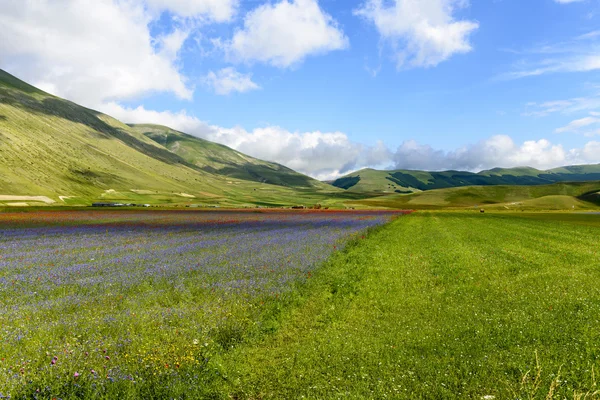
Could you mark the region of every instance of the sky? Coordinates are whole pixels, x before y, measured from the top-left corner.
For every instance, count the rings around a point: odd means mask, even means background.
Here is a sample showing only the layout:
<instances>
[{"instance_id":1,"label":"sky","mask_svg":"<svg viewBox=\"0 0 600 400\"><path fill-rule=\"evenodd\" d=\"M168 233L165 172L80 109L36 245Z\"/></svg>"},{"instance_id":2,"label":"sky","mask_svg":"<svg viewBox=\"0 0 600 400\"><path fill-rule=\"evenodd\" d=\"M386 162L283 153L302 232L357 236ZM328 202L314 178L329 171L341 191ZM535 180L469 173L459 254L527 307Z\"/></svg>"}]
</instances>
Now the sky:
<instances>
[{"instance_id":1,"label":"sky","mask_svg":"<svg viewBox=\"0 0 600 400\"><path fill-rule=\"evenodd\" d=\"M575 164L600 163L600 0L1 0L0 5L0 67L39 88L130 123L157 123L227 145L252 156L280 163L319 179L331 179L365 167L439 170L452 169L476 171L496 167L530 166L542 169Z\"/></svg>"}]
</instances>

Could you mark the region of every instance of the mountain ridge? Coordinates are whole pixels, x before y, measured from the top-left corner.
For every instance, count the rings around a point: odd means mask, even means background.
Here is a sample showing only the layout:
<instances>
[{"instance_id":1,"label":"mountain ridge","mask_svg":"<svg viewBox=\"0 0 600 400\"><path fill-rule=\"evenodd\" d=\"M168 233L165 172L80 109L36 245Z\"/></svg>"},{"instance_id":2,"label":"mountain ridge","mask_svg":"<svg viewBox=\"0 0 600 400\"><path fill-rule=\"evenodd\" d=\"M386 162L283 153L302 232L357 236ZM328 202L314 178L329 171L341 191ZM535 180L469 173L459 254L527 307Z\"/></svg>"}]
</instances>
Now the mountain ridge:
<instances>
[{"instance_id":1,"label":"mountain ridge","mask_svg":"<svg viewBox=\"0 0 600 400\"><path fill-rule=\"evenodd\" d=\"M88 204L100 200L134 203L197 203L239 205L276 205L304 203L312 204L323 199L326 193L334 195L340 190L284 167L253 158L221 145L186 135L190 148L196 149L210 145L214 149L212 166L210 160L200 166L184 154L177 154L142 132L112 117L42 91L0 69L0 205L24 205L39 204L30 199L42 196L57 204L66 205ZM243 166L239 164L230 165L229 174L220 173L219 168L231 154L250 160L259 169L253 179L245 179ZM236 176L236 167L242 171Z\"/></svg>"},{"instance_id":2,"label":"mountain ridge","mask_svg":"<svg viewBox=\"0 0 600 400\"><path fill-rule=\"evenodd\" d=\"M431 171L402 169L392 170L379 170L367 168L348 174L335 180L330 184L345 190L357 192L390 193L405 193L447 188L472 186L513 185L521 186L534 185L544 185L561 182L575 182L596 181L600 180L600 164L566 166L545 170L539 170L531 167L495 168L481 171L476 173L465 171L450 170L444 171Z\"/></svg>"}]
</instances>

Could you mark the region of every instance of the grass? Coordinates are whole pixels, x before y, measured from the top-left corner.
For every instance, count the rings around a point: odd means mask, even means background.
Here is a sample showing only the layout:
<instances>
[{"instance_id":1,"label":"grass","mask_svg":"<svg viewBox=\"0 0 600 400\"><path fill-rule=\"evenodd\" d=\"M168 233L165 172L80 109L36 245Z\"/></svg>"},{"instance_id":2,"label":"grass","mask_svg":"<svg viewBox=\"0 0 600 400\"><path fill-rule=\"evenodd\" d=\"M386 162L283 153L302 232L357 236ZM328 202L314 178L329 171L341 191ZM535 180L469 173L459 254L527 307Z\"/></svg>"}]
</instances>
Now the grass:
<instances>
[{"instance_id":1,"label":"grass","mask_svg":"<svg viewBox=\"0 0 600 400\"><path fill-rule=\"evenodd\" d=\"M532 186L504 186L475 186L432 190L406 195L391 195L368 199L363 199L349 204L377 207L382 207L412 209L481 208L519 211L524 210L576 210L598 209L598 204L594 202L597 198L591 198L589 193L597 191L600 187L600 182L567 182L548 185Z\"/></svg>"},{"instance_id":2,"label":"grass","mask_svg":"<svg viewBox=\"0 0 600 400\"><path fill-rule=\"evenodd\" d=\"M95 294L93 287L85 296L97 300L60 311L69 318L58 325L49 310L29 309L2 326L0 346L0 374L25 372L23 391L12 391L13 398L50 398L59 392L61 398L217 398L260 399L301 398L322 399L349 398L449 399L514 398L530 399L599 398L596 375L600 367L600 235L600 215L563 213L423 212L404 217L360 235L316 269L297 264L302 277L285 290L249 297L242 292L211 292L202 285L218 283L221 273L205 278L199 270L174 279L160 271L160 276L128 293L114 285ZM177 228L193 222L193 213L150 212L144 224L164 241L177 240L168 221L175 218ZM113 225L145 221L133 212L112 212L101 217ZM9 226L19 226L19 220L37 228L48 215L32 216L13 215ZM46 298L65 301L56 307L67 307L72 301L72 287L66 285L64 293L52 291ZM33 295L35 283L3 302L6 308ZM127 239L123 246L137 248L155 243L152 236ZM236 275L264 274L262 268L232 269ZM107 391L98 391L93 385L112 376ZM59 356L54 375L46 375L49 361ZM248 243L247 261L262 256ZM86 376L74 378L71 365L85 371ZM237 249L243 244L226 229L222 233L241 244L230 246ZM22 274L32 274L29 266L24 258ZM39 352L47 363L31 362ZM254 221L260 221L261 213L247 213ZM303 233L283 223L284 231ZM64 253L65 263L78 254ZM295 239L290 250L303 244ZM267 241L280 240L278 232ZM51 341L42 334L52 330ZM134 261L129 268L139 268Z\"/></svg>"},{"instance_id":3,"label":"grass","mask_svg":"<svg viewBox=\"0 0 600 400\"><path fill-rule=\"evenodd\" d=\"M288 313L280 331L250 346L242 346L226 358L224 365L229 372L226 387L229 393L238 398L446 398L556 398L597 398L595 375L600 366L600 273L598 269L600 216L586 215L544 214L510 215L420 212L397 220L332 258L301 293L299 302Z\"/></svg>"},{"instance_id":4,"label":"grass","mask_svg":"<svg viewBox=\"0 0 600 400\"><path fill-rule=\"evenodd\" d=\"M250 337L274 329L270 317L280 304L279 300L297 285L310 278L311 273L333 252L350 238L367 228L387 221L395 213L379 212L226 212L118 210L86 210L6 214L0 216L0 394L19 398L180 398L185 397L204 398L225 373L219 360L233 348Z\"/></svg>"}]
</instances>

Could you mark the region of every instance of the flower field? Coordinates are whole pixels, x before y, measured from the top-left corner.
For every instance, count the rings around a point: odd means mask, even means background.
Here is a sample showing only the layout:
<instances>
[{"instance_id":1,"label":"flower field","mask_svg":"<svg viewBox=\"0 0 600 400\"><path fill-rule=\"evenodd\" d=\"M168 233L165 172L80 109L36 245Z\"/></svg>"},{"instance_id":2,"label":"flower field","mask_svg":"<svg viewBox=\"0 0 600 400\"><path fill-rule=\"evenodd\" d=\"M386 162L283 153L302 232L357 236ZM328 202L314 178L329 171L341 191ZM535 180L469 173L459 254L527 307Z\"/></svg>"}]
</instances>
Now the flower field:
<instances>
[{"instance_id":1,"label":"flower field","mask_svg":"<svg viewBox=\"0 0 600 400\"><path fill-rule=\"evenodd\" d=\"M298 285L308 280L319 265L351 238L361 238L366 229L383 224L399 213L388 212L277 212L141 211L103 210L0 214L0 396L15 398L137 397L152 398L186 394L222 373L218 361L222 354L250 336L274 329L272 315L278 312L277 300L284 297Z\"/></svg>"}]
</instances>

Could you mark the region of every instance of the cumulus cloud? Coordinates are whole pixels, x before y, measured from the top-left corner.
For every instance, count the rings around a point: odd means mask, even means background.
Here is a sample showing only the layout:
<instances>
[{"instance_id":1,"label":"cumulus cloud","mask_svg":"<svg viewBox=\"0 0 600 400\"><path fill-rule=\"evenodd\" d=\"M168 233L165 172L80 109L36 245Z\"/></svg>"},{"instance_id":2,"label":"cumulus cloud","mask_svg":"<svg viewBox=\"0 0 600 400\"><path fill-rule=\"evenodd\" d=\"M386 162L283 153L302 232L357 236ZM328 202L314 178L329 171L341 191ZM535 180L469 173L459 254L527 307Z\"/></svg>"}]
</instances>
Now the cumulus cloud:
<instances>
[{"instance_id":1,"label":"cumulus cloud","mask_svg":"<svg viewBox=\"0 0 600 400\"><path fill-rule=\"evenodd\" d=\"M293 132L277 126L269 126L248 130L241 127L223 127L209 124L183 111L175 113L151 111L142 107L126 108L114 103L102 110L126 122L162 124L193 135L223 144L249 155L262 159L279 163L318 179L332 179L366 167L383 168L438 170L450 169L476 171L498 167L528 166L544 169L573 164L600 163L600 142L591 141L581 148L566 149L560 144L553 143L546 139L535 140L517 143L508 135L496 135L485 140L449 151L440 150L413 140L407 140L394 151L379 142L372 147L355 142L342 132Z\"/></svg>"},{"instance_id":2,"label":"cumulus cloud","mask_svg":"<svg viewBox=\"0 0 600 400\"><path fill-rule=\"evenodd\" d=\"M210 71L205 78L205 83L212 87L216 94L223 95L227 95L233 92L246 92L260 88L252 79L251 74L244 74L240 73L231 67L227 67L216 72Z\"/></svg>"},{"instance_id":3,"label":"cumulus cloud","mask_svg":"<svg viewBox=\"0 0 600 400\"><path fill-rule=\"evenodd\" d=\"M308 56L346 48L349 44L348 40L334 19L320 8L317 0L283 0L275 4L266 3L247 14L244 20L243 28L236 32L230 42L226 44L226 49L230 57L235 60L247 62L257 61L270 64L279 67L287 67L300 62Z\"/></svg>"},{"instance_id":4,"label":"cumulus cloud","mask_svg":"<svg viewBox=\"0 0 600 400\"><path fill-rule=\"evenodd\" d=\"M151 123L164 125L202 138L226 145L251 156L285 165L293 169L319 179L330 179L367 166L386 167L391 164L391 153L382 142L373 146L368 146L354 142L343 132L293 132L277 126L268 126L254 129L250 131L238 126L230 127L222 127L207 123L183 111L178 112L149 110L141 106L136 108L127 108L113 102L103 106L103 112L127 123Z\"/></svg>"},{"instance_id":5,"label":"cumulus cloud","mask_svg":"<svg viewBox=\"0 0 600 400\"><path fill-rule=\"evenodd\" d=\"M148 27L149 23L158 18L161 11L169 11L183 17L204 17L216 20L225 20L233 14L237 1L229 0L147 0L100 1L92 0L46 0L32 1L8 0L0 2L0 24L3 38L0 42L0 67L14 72L18 71L19 76L39 87L52 93L92 107L107 101L129 99L155 91L170 92L184 99L192 98L192 89L177 67L177 55L191 31L185 27L176 27L172 32L159 37L152 37Z\"/></svg>"},{"instance_id":6,"label":"cumulus cloud","mask_svg":"<svg viewBox=\"0 0 600 400\"><path fill-rule=\"evenodd\" d=\"M521 144L515 142L509 135L497 135L490 138L471 145L447 152L433 149L431 146L419 144L413 141L404 142L398 149L394 156L396 168L439 170L446 169L477 171L498 167L505 167L528 166L540 169L547 169L566 165L570 165L600 162L600 142L590 141L582 148L565 149L561 144L554 144L545 138L535 141L526 141Z\"/></svg>"},{"instance_id":7,"label":"cumulus cloud","mask_svg":"<svg viewBox=\"0 0 600 400\"><path fill-rule=\"evenodd\" d=\"M471 52L472 47L469 41L470 34L479 27L477 21L455 20L453 15L456 9L466 4L465 0L395 0L391 1L375 0L367 0L362 7L355 11L355 14L363 17L374 24L383 39L390 42L395 50L395 57L399 68L406 65L413 67L428 67L435 66L456 54Z\"/></svg>"}]
</instances>

